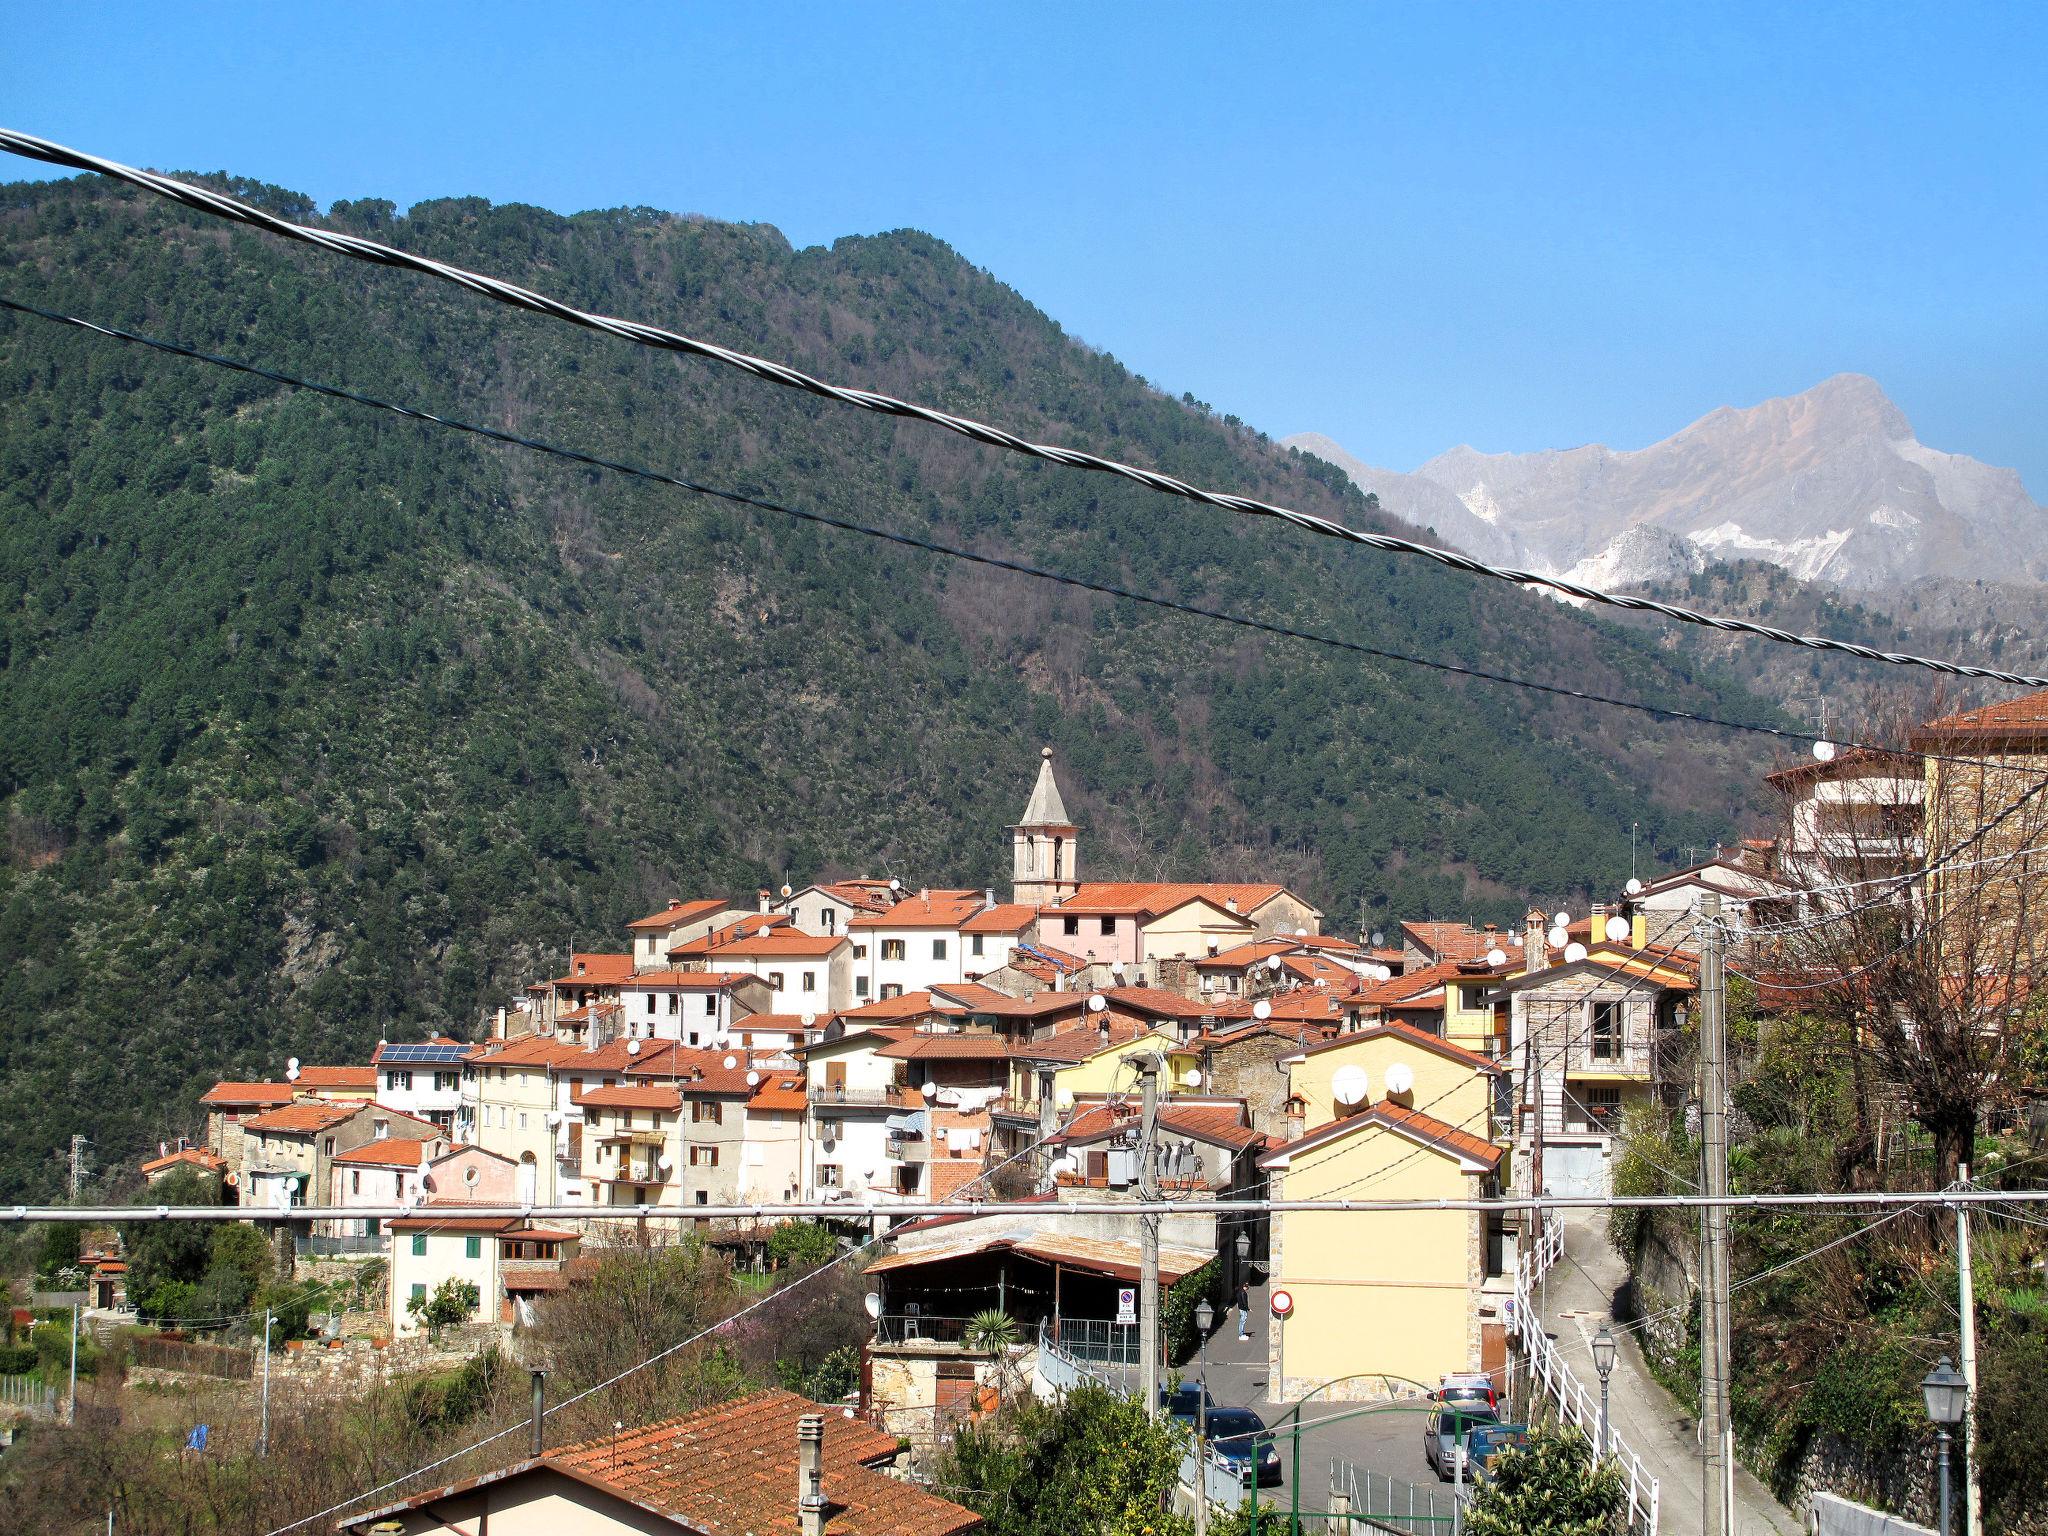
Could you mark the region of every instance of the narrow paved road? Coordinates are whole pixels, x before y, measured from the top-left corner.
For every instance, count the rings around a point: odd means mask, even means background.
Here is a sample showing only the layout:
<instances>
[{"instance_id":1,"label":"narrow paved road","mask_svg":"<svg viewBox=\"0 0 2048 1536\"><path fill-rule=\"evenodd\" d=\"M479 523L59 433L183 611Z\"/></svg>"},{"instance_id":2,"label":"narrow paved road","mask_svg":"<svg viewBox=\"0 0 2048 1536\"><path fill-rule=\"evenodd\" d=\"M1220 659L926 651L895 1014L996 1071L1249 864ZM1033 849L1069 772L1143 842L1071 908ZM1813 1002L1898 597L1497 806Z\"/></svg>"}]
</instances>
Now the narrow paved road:
<instances>
[{"instance_id":1,"label":"narrow paved road","mask_svg":"<svg viewBox=\"0 0 2048 1536\"><path fill-rule=\"evenodd\" d=\"M1694 1406L1678 1402L1651 1376L1632 1331L1623 1335L1610 1381L1610 1420L1660 1483L1660 1530L1668 1536L1690 1536L1703 1529L1702 1465ZM1603 1321L1612 1321L1614 1298L1627 1277L1625 1262L1607 1241L1601 1216L1593 1211L1565 1214L1565 1257L1552 1270L1545 1285L1544 1324L1579 1379L1598 1389L1589 1344ZM1735 1536L1799 1536L1801 1525L1746 1469L1737 1468Z\"/></svg>"}]
</instances>

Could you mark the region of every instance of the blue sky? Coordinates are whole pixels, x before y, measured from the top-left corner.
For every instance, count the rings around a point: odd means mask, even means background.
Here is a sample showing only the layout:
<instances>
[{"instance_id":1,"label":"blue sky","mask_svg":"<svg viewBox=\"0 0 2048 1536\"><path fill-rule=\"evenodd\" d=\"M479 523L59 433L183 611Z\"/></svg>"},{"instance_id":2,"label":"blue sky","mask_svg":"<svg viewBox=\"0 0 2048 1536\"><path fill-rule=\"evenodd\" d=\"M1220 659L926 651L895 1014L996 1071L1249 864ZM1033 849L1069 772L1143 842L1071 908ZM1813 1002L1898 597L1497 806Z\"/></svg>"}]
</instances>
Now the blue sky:
<instances>
[{"instance_id":1,"label":"blue sky","mask_svg":"<svg viewBox=\"0 0 2048 1536\"><path fill-rule=\"evenodd\" d=\"M9 124L158 168L227 169L332 199L473 194L564 210L635 203L774 224L798 244L910 225L934 233L1137 371L1275 433L1322 430L1370 460L1403 470L1460 441L1488 450L1651 442L1721 403L1747 404L1849 369L1876 376L1930 444L2020 468L2036 498L2048 497L2048 6L1751 6L687 5L75 5L31 8L15 0L1 49Z\"/></svg>"}]
</instances>

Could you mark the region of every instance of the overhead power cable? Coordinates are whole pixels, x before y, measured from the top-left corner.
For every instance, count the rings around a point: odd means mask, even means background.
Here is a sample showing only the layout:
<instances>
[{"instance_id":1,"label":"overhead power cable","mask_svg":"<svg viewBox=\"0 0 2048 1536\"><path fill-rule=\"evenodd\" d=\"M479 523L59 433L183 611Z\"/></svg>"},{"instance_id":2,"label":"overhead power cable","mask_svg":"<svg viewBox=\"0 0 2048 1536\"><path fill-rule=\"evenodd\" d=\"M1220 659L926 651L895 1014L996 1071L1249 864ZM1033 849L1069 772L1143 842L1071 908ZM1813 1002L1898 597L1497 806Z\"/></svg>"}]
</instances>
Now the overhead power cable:
<instances>
[{"instance_id":1,"label":"overhead power cable","mask_svg":"<svg viewBox=\"0 0 2048 1536\"><path fill-rule=\"evenodd\" d=\"M103 174L198 211L344 256L449 282L485 298L648 347L707 359L793 390L886 416L921 421L991 447L1072 468L1115 475L1157 492L1240 514L1279 519L1308 532L1390 553L1421 557L1458 571L1524 587L1549 589L1597 605L1654 614L1679 622L1894 665L2033 688L2048 688L2048 679L1877 648L1828 636L1804 635L1744 619L1704 613L1630 594L1614 593L1526 570L1489 565L1462 553L1385 533L1352 528L1331 519L1248 497L1203 488L1166 474L1082 450L1033 441L1002 428L874 391L832 384L791 366L652 325L588 311L505 280L414 254L364 237L299 224L222 194L11 129L0 128L0 148L42 162Z\"/></svg>"},{"instance_id":2,"label":"overhead power cable","mask_svg":"<svg viewBox=\"0 0 2048 1536\"><path fill-rule=\"evenodd\" d=\"M0 296L0 308L298 389L617 474L911 548L1163 610L1381 660L1674 721L1754 734L1803 745L1826 739L1842 746L1864 746L1875 751L1896 750L1878 745L1822 738L1804 732L1613 696L1368 645L1358 641L1169 598L781 503L742 491L718 487L382 399L148 335Z\"/></svg>"}]
</instances>

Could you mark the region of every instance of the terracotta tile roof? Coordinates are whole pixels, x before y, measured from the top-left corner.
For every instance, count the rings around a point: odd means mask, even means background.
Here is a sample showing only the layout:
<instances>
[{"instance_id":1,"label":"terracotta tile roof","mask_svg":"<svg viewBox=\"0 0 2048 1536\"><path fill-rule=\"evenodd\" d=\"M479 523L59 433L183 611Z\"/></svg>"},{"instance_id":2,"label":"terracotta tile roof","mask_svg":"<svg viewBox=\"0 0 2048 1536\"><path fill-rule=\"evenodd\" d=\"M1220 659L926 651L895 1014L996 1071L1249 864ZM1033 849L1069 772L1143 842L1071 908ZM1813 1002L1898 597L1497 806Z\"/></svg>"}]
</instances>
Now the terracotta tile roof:
<instances>
[{"instance_id":1,"label":"terracotta tile roof","mask_svg":"<svg viewBox=\"0 0 2048 1536\"><path fill-rule=\"evenodd\" d=\"M953 1004L970 1011L980 1011L986 1007L1001 1007L1016 1001L1014 996L977 982L937 985L930 989L935 1003L942 1005Z\"/></svg>"},{"instance_id":2,"label":"terracotta tile roof","mask_svg":"<svg viewBox=\"0 0 2048 1536\"><path fill-rule=\"evenodd\" d=\"M615 1038L595 1050L582 1050L557 1062L557 1069L564 1073L589 1072L624 1072L637 1066L650 1065L664 1060L671 1051L677 1048L677 1042L664 1039L639 1039ZM630 1050L628 1046L637 1046L637 1050Z\"/></svg>"},{"instance_id":3,"label":"terracotta tile roof","mask_svg":"<svg viewBox=\"0 0 2048 1536\"><path fill-rule=\"evenodd\" d=\"M1220 951L1216 954L1198 959L1195 963L1197 969L1242 970L1262 962L1273 955L1286 953L1296 947L1298 941L1274 938L1257 940Z\"/></svg>"},{"instance_id":4,"label":"terracotta tile roof","mask_svg":"<svg viewBox=\"0 0 2048 1536\"><path fill-rule=\"evenodd\" d=\"M859 878L818 884L814 888L847 905L870 911L885 910L896 903L899 893L891 888L887 879Z\"/></svg>"},{"instance_id":5,"label":"terracotta tile roof","mask_svg":"<svg viewBox=\"0 0 2048 1536\"><path fill-rule=\"evenodd\" d=\"M765 913L753 912L710 932L669 948L667 952L670 958L702 958L729 942L744 937L759 937L763 929L772 930L790 925L792 921L787 913L775 912Z\"/></svg>"},{"instance_id":6,"label":"terracotta tile roof","mask_svg":"<svg viewBox=\"0 0 2048 1536\"><path fill-rule=\"evenodd\" d=\"M1246 916L1275 897L1287 893L1282 885L1265 883L1082 882L1071 897L1046 911L1048 915L1084 914L1131 915L1149 919L1199 900L1226 910L1234 900L1237 914Z\"/></svg>"},{"instance_id":7,"label":"terracotta tile roof","mask_svg":"<svg viewBox=\"0 0 2048 1536\"><path fill-rule=\"evenodd\" d=\"M1022 1047L1014 1047L1004 1037L978 1032L939 1033L920 1032L887 1044L874 1053L880 1057L908 1060L1003 1059L1017 1053Z\"/></svg>"},{"instance_id":8,"label":"terracotta tile roof","mask_svg":"<svg viewBox=\"0 0 2048 1536\"><path fill-rule=\"evenodd\" d=\"M471 1065L481 1068L496 1067L550 1067L565 1063L584 1054L582 1047L572 1042L538 1034L531 1034L512 1039L472 1059Z\"/></svg>"},{"instance_id":9,"label":"terracotta tile roof","mask_svg":"<svg viewBox=\"0 0 2048 1536\"><path fill-rule=\"evenodd\" d=\"M1473 1134L1419 1110L1408 1109L1385 1099L1360 1113L1325 1124L1275 1149L1260 1160L1262 1168L1280 1166L1294 1153L1310 1150L1366 1128L1379 1127L1389 1129L1409 1139L1492 1169L1504 1154L1503 1149Z\"/></svg>"},{"instance_id":10,"label":"terracotta tile roof","mask_svg":"<svg viewBox=\"0 0 2048 1536\"><path fill-rule=\"evenodd\" d=\"M689 901L673 900L661 911L633 921L626 925L629 930L642 930L663 932L715 914L729 907L731 903L718 899L700 899Z\"/></svg>"},{"instance_id":11,"label":"terracotta tile roof","mask_svg":"<svg viewBox=\"0 0 2048 1536\"><path fill-rule=\"evenodd\" d=\"M974 1005L971 1012L1004 1018L1033 1019L1085 1008L1089 992L1049 990L1029 997L1010 997L992 992Z\"/></svg>"},{"instance_id":12,"label":"terracotta tile roof","mask_svg":"<svg viewBox=\"0 0 2048 1536\"><path fill-rule=\"evenodd\" d=\"M818 1405L791 1393L772 1389L661 1422L562 1448L542 1458L545 1464L642 1503L706 1536L794 1536L798 1528L796 1503L797 1423L802 1416L824 1412ZM827 1536L955 1536L982 1524L976 1513L872 1469L896 1459L897 1439L862 1422L826 1412L821 1452Z\"/></svg>"},{"instance_id":13,"label":"terracotta tile roof","mask_svg":"<svg viewBox=\"0 0 2048 1536\"><path fill-rule=\"evenodd\" d=\"M1158 1118L1160 1129L1240 1150L1258 1143L1264 1138L1244 1122L1243 1102L1179 1104L1167 1099L1160 1106ZM1054 1141L1076 1145L1136 1128L1140 1117L1134 1105L1102 1103L1081 1108Z\"/></svg>"},{"instance_id":14,"label":"terracotta tile roof","mask_svg":"<svg viewBox=\"0 0 2048 1536\"><path fill-rule=\"evenodd\" d=\"M1104 994L1114 1002L1138 1012L1151 1014L1158 1017L1181 1018L1201 1017L1209 1011L1208 1005L1190 999L1178 993L1156 988L1129 986L1107 988Z\"/></svg>"},{"instance_id":15,"label":"terracotta tile roof","mask_svg":"<svg viewBox=\"0 0 2048 1536\"><path fill-rule=\"evenodd\" d=\"M220 1106L278 1105L290 1103L296 1093L292 1084L285 1083L222 1081L202 1095L199 1103Z\"/></svg>"},{"instance_id":16,"label":"terracotta tile roof","mask_svg":"<svg viewBox=\"0 0 2048 1536\"><path fill-rule=\"evenodd\" d=\"M1826 763L1810 760L1765 775L1765 782L1784 791L1809 782L1883 775L1917 777L1922 773L1921 761L1908 754L1887 752L1870 747L1854 747L1839 751L1834 759ZM1932 722L1920 730L1929 732L1942 722Z\"/></svg>"},{"instance_id":17,"label":"terracotta tile roof","mask_svg":"<svg viewBox=\"0 0 2048 1536\"><path fill-rule=\"evenodd\" d=\"M503 1287L509 1294L558 1293L568 1290L569 1277L560 1263L551 1261L507 1261L500 1264L499 1273Z\"/></svg>"},{"instance_id":18,"label":"terracotta tile roof","mask_svg":"<svg viewBox=\"0 0 2048 1536\"><path fill-rule=\"evenodd\" d=\"M1390 1020L1369 1025L1306 1048L1299 1054L1303 1057L1319 1055L1377 1039L1393 1039L1489 1074L1499 1075L1505 1069L1484 1056L1403 1022Z\"/></svg>"},{"instance_id":19,"label":"terracotta tile roof","mask_svg":"<svg viewBox=\"0 0 2048 1536\"><path fill-rule=\"evenodd\" d=\"M2001 739L2024 742L2048 738L2048 691L2041 691L1931 720L1918 727L1911 735L1913 745L1937 744L1943 739L1964 736L1980 739Z\"/></svg>"},{"instance_id":20,"label":"terracotta tile roof","mask_svg":"<svg viewBox=\"0 0 2048 1536\"><path fill-rule=\"evenodd\" d=\"M886 910L866 912L849 920L848 929L879 930L904 929L957 929L983 911L983 892L970 890L932 890L908 895ZM1010 931L985 929L981 931Z\"/></svg>"},{"instance_id":21,"label":"terracotta tile roof","mask_svg":"<svg viewBox=\"0 0 2048 1536\"><path fill-rule=\"evenodd\" d=\"M852 942L843 935L816 936L787 928L772 930L766 934L748 932L717 947L719 958L827 958Z\"/></svg>"},{"instance_id":22,"label":"terracotta tile roof","mask_svg":"<svg viewBox=\"0 0 2048 1536\"><path fill-rule=\"evenodd\" d=\"M1356 973L1340 963L1321 955L1282 955L1281 972L1294 975L1308 981L1346 990L1352 989L1359 979Z\"/></svg>"},{"instance_id":23,"label":"terracotta tile roof","mask_svg":"<svg viewBox=\"0 0 2048 1536\"><path fill-rule=\"evenodd\" d=\"M373 1090L376 1085L376 1070L373 1066L315 1065L301 1066L294 1086L301 1092L313 1092L321 1090Z\"/></svg>"},{"instance_id":24,"label":"terracotta tile roof","mask_svg":"<svg viewBox=\"0 0 2048 1536\"><path fill-rule=\"evenodd\" d=\"M634 989L692 991L720 991L760 979L748 973L710 970L700 971L660 970L643 972L630 978L626 985Z\"/></svg>"},{"instance_id":25,"label":"terracotta tile roof","mask_svg":"<svg viewBox=\"0 0 2048 1536\"><path fill-rule=\"evenodd\" d=\"M753 1087L745 1080L750 1069L747 1055L740 1051L678 1047L660 1060L628 1068L629 1075L637 1078L656 1079L673 1086L686 1095L749 1095Z\"/></svg>"},{"instance_id":26,"label":"terracotta tile roof","mask_svg":"<svg viewBox=\"0 0 2048 1536\"><path fill-rule=\"evenodd\" d=\"M1012 1052L1017 1059L1071 1064L1088 1060L1104 1051L1154 1033L1150 1027L1117 1020L1111 1023L1105 1041L1103 1031L1089 1025L1063 1030L1042 1039L1019 1043Z\"/></svg>"},{"instance_id":27,"label":"terracotta tile roof","mask_svg":"<svg viewBox=\"0 0 2048 1536\"><path fill-rule=\"evenodd\" d=\"M387 1138L372 1141L352 1150L336 1154L333 1160L336 1164L406 1167L416 1167L426 1160L424 1153L432 1145L432 1141L397 1138Z\"/></svg>"},{"instance_id":28,"label":"terracotta tile roof","mask_svg":"<svg viewBox=\"0 0 2048 1536\"><path fill-rule=\"evenodd\" d=\"M805 1024L806 1015L798 1013L763 1013L749 1014L734 1021L730 1027L730 1033L737 1035L756 1033L773 1033L793 1035L800 1038L815 1034L827 1025L835 1015L828 1010L822 1008L808 1015L812 1022Z\"/></svg>"},{"instance_id":29,"label":"terracotta tile roof","mask_svg":"<svg viewBox=\"0 0 2048 1536\"><path fill-rule=\"evenodd\" d=\"M596 1108L657 1109L672 1112L679 1111L683 1102L680 1092L666 1084L649 1084L620 1085L586 1089L574 1101L586 1109Z\"/></svg>"},{"instance_id":30,"label":"terracotta tile roof","mask_svg":"<svg viewBox=\"0 0 2048 1536\"><path fill-rule=\"evenodd\" d=\"M999 935L1020 933L1035 924L1039 915L1038 908L1024 904L999 904L974 914L960 925L960 932L971 934L990 934Z\"/></svg>"},{"instance_id":31,"label":"terracotta tile roof","mask_svg":"<svg viewBox=\"0 0 2048 1536\"><path fill-rule=\"evenodd\" d=\"M141 1163L141 1171L146 1175L182 1165L197 1167L203 1172L216 1173L224 1171L228 1165L226 1159L202 1148L186 1147Z\"/></svg>"},{"instance_id":32,"label":"terracotta tile roof","mask_svg":"<svg viewBox=\"0 0 2048 1536\"><path fill-rule=\"evenodd\" d=\"M914 1018L927 1014L951 1011L938 1001L930 991L919 990L902 994L894 998L876 1000L844 1011L839 1016L845 1020L863 1023Z\"/></svg>"},{"instance_id":33,"label":"terracotta tile roof","mask_svg":"<svg viewBox=\"0 0 2048 1536\"><path fill-rule=\"evenodd\" d=\"M360 1101L342 1104L304 1099L242 1121L244 1129L265 1133L314 1134L341 1124L369 1107Z\"/></svg>"},{"instance_id":34,"label":"terracotta tile roof","mask_svg":"<svg viewBox=\"0 0 2048 1536\"><path fill-rule=\"evenodd\" d=\"M1009 966L1041 980L1049 981L1083 970L1089 963L1086 958L1066 951L1041 940L1014 950L1009 958Z\"/></svg>"},{"instance_id":35,"label":"terracotta tile roof","mask_svg":"<svg viewBox=\"0 0 2048 1536\"><path fill-rule=\"evenodd\" d=\"M569 974L552 979L551 986L566 986L616 985L630 977L634 968L631 954L600 952L576 952L571 955Z\"/></svg>"},{"instance_id":36,"label":"terracotta tile roof","mask_svg":"<svg viewBox=\"0 0 2048 1536\"><path fill-rule=\"evenodd\" d=\"M1423 949L1438 956L1440 961L1480 959L1493 947L1499 947L1513 960L1519 957L1521 939L1518 934L1502 930L1485 931L1460 922L1415 922L1401 924L1401 931Z\"/></svg>"},{"instance_id":37,"label":"terracotta tile roof","mask_svg":"<svg viewBox=\"0 0 2048 1536\"><path fill-rule=\"evenodd\" d=\"M777 1074L763 1074L762 1080L749 1100L747 1107L750 1111L803 1111L808 1105L804 1076Z\"/></svg>"}]
</instances>

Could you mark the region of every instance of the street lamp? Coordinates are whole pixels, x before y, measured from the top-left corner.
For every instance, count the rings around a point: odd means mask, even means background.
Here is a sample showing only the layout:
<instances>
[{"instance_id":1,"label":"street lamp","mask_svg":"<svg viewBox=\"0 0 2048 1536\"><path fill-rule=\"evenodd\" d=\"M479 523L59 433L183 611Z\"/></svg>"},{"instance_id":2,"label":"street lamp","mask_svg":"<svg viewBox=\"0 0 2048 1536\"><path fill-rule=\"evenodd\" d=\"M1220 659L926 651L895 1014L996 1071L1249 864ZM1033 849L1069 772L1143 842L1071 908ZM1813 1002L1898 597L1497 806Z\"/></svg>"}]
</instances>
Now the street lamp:
<instances>
[{"instance_id":1,"label":"street lamp","mask_svg":"<svg viewBox=\"0 0 2048 1536\"><path fill-rule=\"evenodd\" d=\"M1206 1536L1208 1525L1206 1418L1207 1393L1206 1382L1206 1342L1215 1319L1215 1309L1206 1295L1197 1302L1194 1312L1198 1333L1198 1350L1196 1490L1196 1524L1198 1536Z\"/></svg>"},{"instance_id":2,"label":"street lamp","mask_svg":"<svg viewBox=\"0 0 2048 1536\"><path fill-rule=\"evenodd\" d=\"M1598 1449L1599 1455L1603 1458L1608 1454L1610 1441L1609 1418L1609 1378L1615 1362L1617 1342L1605 1322L1591 1343L1591 1350L1601 1389Z\"/></svg>"},{"instance_id":3,"label":"street lamp","mask_svg":"<svg viewBox=\"0 0 2048 1536\"><path fill-rule=\"evenodd\" d=\"M1937 1428L1938 1440L1940 1536L1951 1536L1950 1456L1951 1427L1962 1421L1967 1407L1967 1384L1964 1377L1955 1370L1949 1357L1944 1355L1934 1369L1923 1379L1922 1388L1926 1411Z\"/></svg>"}]
</instances>

